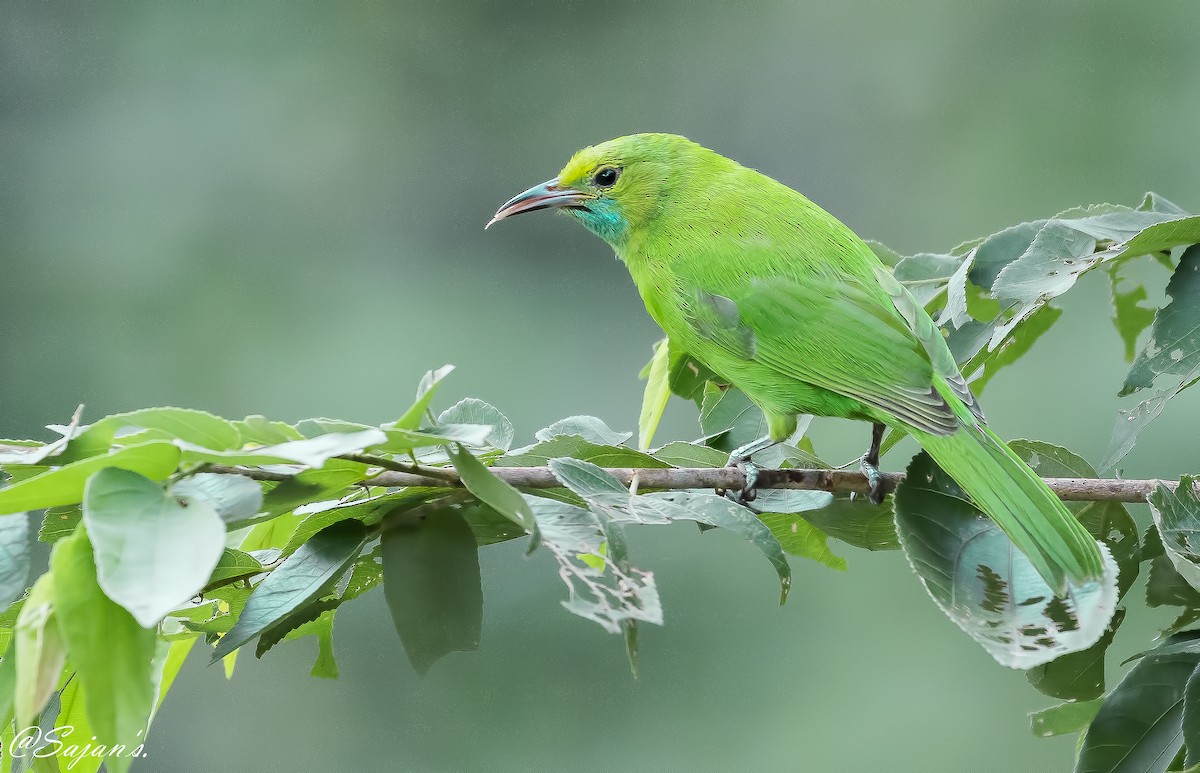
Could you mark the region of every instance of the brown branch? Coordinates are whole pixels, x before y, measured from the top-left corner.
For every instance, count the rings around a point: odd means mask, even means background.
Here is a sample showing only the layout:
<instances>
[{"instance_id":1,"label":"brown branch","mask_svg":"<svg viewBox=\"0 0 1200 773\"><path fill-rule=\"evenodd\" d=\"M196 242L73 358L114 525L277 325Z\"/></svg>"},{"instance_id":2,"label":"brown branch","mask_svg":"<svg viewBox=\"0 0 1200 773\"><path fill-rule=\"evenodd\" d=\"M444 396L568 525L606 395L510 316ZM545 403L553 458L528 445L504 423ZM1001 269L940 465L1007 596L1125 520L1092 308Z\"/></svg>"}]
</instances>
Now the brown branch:
<instances>
[{"instance_id":1,"label":"brown branch","mask_svg":"<svg viewBox=\"0 0 1200 773\"><path fill-rule=\"evenodd\" d=\"M745 482L744 474L736 468L611 468L606 471L628 486L636 474L640 489L741 489ZM1143 502L1159 483L1172 490L1178 486L1178 482L1154 479L1140 480L1077 478L1045 478L1046 484L1064 501L1112 501L1132 503ZM842 470L762 469L756 486L763 489L789 489L864 493L868 491L867 479L861 472ZM450 468L416 467L417 472L384 471L363 483L370 486L456 488L462 485L455 471ZM516 487L534 489L563 488L548 467L491 467L492 474ZM255 479L279 480L282 476L253 469L211 465L207 469L213 472L242 474ZM883 473L885 491L891 491L905 477L899 473Z\"/></svg>"}]
</instances>

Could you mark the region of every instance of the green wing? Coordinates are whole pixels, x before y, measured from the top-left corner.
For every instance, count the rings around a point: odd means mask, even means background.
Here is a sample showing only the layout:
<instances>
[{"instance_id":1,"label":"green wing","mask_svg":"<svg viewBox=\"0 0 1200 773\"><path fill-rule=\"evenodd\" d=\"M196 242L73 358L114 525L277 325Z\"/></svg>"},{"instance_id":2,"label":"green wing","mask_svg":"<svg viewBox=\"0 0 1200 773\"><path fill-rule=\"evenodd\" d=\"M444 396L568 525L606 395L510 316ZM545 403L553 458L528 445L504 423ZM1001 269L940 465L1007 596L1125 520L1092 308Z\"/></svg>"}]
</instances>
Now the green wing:
<instances>
[{"instance_id":1,"label":"green wing","mask_svg":"<svg viewBox=\"0 0 1200 773\"><path fill-rule=\"evenodd\" d=\"M914 428L936 435L952 434L960 427L959 421L934 382L946 365L929 354L941 341L926 343L914 332L906 315L854 278L846 276L796 276L747 279L722 289L722 294L698 287L685 315L696 336L720 347L725 354L763 365L785 376L847 396L894 416ZM954 377L962 381L948 351L944 352ZM901 294L912 299L897 282ZM928 318L921 309L917 317ZM961 389L970 394L964 382Z\"/></svg>"}]
</instances>

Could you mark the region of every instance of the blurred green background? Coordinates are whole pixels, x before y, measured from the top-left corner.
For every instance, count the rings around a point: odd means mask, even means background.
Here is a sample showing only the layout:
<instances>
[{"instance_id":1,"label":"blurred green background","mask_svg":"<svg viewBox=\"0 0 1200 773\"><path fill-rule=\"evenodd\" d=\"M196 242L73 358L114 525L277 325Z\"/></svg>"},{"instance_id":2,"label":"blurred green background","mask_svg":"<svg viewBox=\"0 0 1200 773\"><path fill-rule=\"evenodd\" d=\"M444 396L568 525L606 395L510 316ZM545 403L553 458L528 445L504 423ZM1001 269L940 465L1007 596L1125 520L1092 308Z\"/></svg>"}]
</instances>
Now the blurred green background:
<instances>
[{"instance_id":1,"label":"blurred green background","mask_svg":"<svg viewBox=\"0 0 1200 773\"><path fill-rule=\"evenodd\" d=\"M594 413L619 430L635 427L641 391L636 375L658 336L624 270L605 245L562 217L528 216L484 233L482 225L505 198L554 174L576 147L635 131L677 131L798 187L861 233L905 252L937 249L1081 203L1134 203L1150 188L1192 211L1200 210L1200 68L1192 51L1200 13L1196 3L509 3L4 3L0 17L0 436L36 436L86 402L87 417L163 403L291 420L320 415L378 423L398 416L423 370L451 361L460 367L438 397L441 408L468 394L493 402L513 419L523 443L539 428L572 413ZM313 642L287 643L259 662L244 652L232 682L194 657L155 723L141 771L234 770L614 770L1029 771L1067 768L1073 742L1032 738L1024 714L1051 702L991 659L936 610L898 553L872 554L847 548L847 574L798 560L792 601L779 609L770 566L733 535L677 527L631 533L635 561L657 573L668 625L643 632L641 679L630 678L619 640L558 607L565 592L549 559L508 543L482 553L487 604L482 652L449 657L419 681L404 661L379 591L339 613L336 634L340 681L309 679ZM997 432L1065 444L1097 463L1107 445L1125 365L1108 317L1107 278L1091 274L1065 300L1068 314L1024 360L991 383L984 401ZM1128 477L1198 471L1197 389L1174 401L1125 463ZM862 451L866 426L818 421L817 450L840 462ZM1117 655L1136 653L1166 617L1136 607L1117 642ZM693 406L673 401L659 440L698 435ZM1157 300L1167 273L1146 269Z\"/></svg>"}]
</instances>

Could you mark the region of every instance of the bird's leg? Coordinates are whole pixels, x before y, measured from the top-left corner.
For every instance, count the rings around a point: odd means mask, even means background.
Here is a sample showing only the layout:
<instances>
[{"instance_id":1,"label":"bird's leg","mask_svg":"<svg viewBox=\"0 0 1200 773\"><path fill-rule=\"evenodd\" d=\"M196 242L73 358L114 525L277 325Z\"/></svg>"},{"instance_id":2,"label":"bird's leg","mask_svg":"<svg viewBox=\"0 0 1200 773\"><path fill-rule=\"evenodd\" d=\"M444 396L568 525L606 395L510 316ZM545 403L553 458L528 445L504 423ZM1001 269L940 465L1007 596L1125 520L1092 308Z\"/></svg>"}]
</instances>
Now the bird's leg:
<instances>
[{"instance_id":1,"label":"bird's leg","mask_svg":"<svg viewBox=\"0 0 1200 773\"><path fill-rule=\"evenodd\" d=\"M735 495L729 497L740 504L745 504L752 501L757 497L755 488L760 468L751 461L752 455L776 445L781 441L774 440L768 435L737 448L730 454L726 467L734 467L741 470L745 477L745 486ZM716 489L717 496L728 496L725 489Z\"/></svg>"},{"instance_id":2,"label":"bird's leg","mask_svg":"<svg viewBox=\"0 0 1200 773\"><path fill-rule=\"evenodd\" d=\"M878 505L882 503L885 495L883 489L882 481L879 466L880 447L885 427L883 423L873 423L872 436L870 448L862 458L861 469L868 480L869 486L869 501L873 504Z\"/></svg>"}]
</instances>

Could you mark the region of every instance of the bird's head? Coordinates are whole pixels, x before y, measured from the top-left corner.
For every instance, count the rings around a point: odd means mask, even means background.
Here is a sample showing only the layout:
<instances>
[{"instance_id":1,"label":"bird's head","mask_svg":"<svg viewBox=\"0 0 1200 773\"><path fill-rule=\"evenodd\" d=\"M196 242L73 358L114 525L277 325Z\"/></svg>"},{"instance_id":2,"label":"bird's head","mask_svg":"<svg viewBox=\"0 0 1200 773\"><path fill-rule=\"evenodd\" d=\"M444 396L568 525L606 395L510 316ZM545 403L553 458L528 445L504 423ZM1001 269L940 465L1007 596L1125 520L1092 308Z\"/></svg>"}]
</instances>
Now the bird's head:
<instances>
[{"instance_id":1,"label":"bird's head","mask_svg":"<svg viewBox=\"0 0 1200 773\"><path fill-rule=\"evenodd\" d=\"M503 205L487 225L520 213L550 208L556 208L576 218L592 231L615 247L621 245L631 234L650 226L673 187L679 184L692 156L703 154L715 155L683 137L667 134L637 134L622 137L582 149L575 154L556 177L518 194Z\"/></svg>"}]
</instances>

